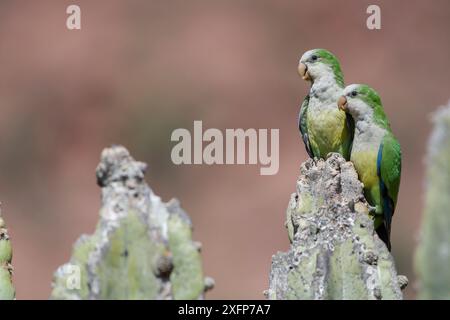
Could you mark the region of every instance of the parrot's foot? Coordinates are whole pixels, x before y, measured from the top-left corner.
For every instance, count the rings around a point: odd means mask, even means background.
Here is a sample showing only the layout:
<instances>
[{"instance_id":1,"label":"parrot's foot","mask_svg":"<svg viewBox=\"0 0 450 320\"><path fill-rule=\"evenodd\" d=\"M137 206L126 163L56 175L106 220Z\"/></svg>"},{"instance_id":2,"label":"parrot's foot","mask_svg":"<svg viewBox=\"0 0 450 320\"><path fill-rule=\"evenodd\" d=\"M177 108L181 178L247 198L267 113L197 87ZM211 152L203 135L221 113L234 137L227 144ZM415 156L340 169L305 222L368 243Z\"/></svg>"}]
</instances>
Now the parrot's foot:
<instances>
[{"instance_id":1,"label":"parrot's foot","mask_svg":"<svg viewBox=\"0 0 450 320\"><path fill-rule=\"evenodd\" d=\"M377 213L377 209L376 206L367 205L369 212L369 214L375 215Z\"/></svg>"},{"instance_id":2,"label":"parrot's foot","mask_svg":"<svg viewBox=\"0 0 450 320\"><path fill-rule=\"evenodd\" d=\"M328 153L327 154L325 158L325 160L326 160L332 156L334 154L341 154L337 152L330 152Z\"/></svg>"},{"instance_id":3,"label":"parrot's foot","mask_svg":"<svg viewBox=\"0 0 450 320\"><path fill-rule=\"evenodd\" d=\"M398 275L397 278L398 283L401 290L404 290L407 286L409 282L408 278L406 276L402 275Z\"/></svg>"}]
</instances>

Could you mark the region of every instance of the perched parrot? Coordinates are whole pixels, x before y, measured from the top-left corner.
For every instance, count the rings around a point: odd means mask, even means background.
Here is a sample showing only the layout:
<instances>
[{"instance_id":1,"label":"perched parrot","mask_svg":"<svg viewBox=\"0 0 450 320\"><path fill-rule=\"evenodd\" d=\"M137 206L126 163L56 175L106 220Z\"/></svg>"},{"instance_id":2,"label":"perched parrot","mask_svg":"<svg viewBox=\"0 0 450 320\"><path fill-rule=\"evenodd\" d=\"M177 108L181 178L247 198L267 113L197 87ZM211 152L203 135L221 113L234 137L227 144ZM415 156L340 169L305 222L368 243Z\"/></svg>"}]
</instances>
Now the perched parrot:
<instances>
[{"instance_id":1,"label":"perched parrot","mask_svg":"<svg viewBox=\"0 0 450 320\"><path fill-rule=\"evenodd\" d=\"M340 65L336 57L328 51L323 49L314 49L304 53L299 62L298 71L300 75L303 79L311 82L311 88L309 93L305 98L301 106L298 121L298 126L307 151L310 157L325 158L329 152L335 152L339 153L347 160L349 160L353 136L354 126L352 118L344 112L336 108L336 102L341 95L344 88L343 74L341 70Z\"/></svg>"},{"instance_id":2,"label":"perched parrot","mask_svg":"<svg viewBox=\"0 0 450 320\"><path fill-rule=\"evenodd\" d=\"M364 186L365 197L371 207L370 211L374 218L374 226L379 236L391 251L390 234L392 217L396 206L399 189L401 172L401 150L399 142L392 133L389 122L385 113L379 96L376 91L366 85L354 84L346 87L338 102L338 107L352 116L355 124L355 130L350 160L352 161L360 179Z\"/></svg>"}]
</instances>

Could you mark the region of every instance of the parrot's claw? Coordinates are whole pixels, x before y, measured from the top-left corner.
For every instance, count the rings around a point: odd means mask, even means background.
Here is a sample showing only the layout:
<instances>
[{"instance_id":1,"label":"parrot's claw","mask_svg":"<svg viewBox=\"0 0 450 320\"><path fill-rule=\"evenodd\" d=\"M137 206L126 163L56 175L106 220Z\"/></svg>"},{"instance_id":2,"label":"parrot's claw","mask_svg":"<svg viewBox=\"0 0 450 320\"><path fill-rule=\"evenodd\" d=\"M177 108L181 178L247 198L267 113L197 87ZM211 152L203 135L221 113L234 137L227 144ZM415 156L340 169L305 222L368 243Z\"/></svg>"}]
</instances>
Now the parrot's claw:
<instances>
[{"instance_id":1,"label":"parrot's claw","mask_svg":"<svg viewBox=\"0 0 450 320\"><path fill-rule=\"evenodd\" d=\"M376 214L376 206L374 206L368 205L368 209L370 214Z\"/></svg>"}]
</instances>

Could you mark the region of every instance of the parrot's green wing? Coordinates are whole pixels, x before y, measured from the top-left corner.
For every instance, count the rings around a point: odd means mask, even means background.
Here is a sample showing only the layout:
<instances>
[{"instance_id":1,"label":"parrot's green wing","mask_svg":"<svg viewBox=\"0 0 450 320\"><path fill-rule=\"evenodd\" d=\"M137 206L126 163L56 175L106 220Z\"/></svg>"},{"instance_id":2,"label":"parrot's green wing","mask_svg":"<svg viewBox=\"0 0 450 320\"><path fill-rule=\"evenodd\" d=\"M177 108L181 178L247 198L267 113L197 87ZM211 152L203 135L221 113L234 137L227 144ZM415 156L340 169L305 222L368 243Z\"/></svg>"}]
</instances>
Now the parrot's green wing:
<instances>
[{"instance_id":1,"label":"parrot's green wing","mask_svg":"<svg viewBox=\"0 0 450 320\"><path fill-rule=\"evenodd\" d=\"M313 158L314 156L311 149L308 135L307 124L307 112L310 98L308 94L304 99L300 109L298 120L298 127L300 131L307 152L310 157Z\"/></svg>"},{"instance_id":2,"label":"parrot's green wing","mask_svg":"<svg viewBox=\"0 0 450 320\"><path fill-rule=\"evenodd\" d=\"M400 145L396 138L390 132L385 135L379 148L377 163L377 172L380 182L380 188L383 211L383 224L384 230L377 230L379 235L387 245L390 251L390 234L392 217L394 214L400 182L401 170L401 150Z\"/></svg>"},{"instance_id":3,"label":"parrot's green wing","mask_svg":"<svg viewBox=\"0 0 450 320\"><path fill-rule=\"evenodd\" d=\"M387 194L392 200L394 204L394 209L397 202L397 199L400 182L401 172L401 148L398 140L394 137L392 133L387 133L383 139L382 145L383 145L381 164L381 179L384 183L387 189Z\"/></svg>"},{"instance_id":4,"label":"parrot's green wing","mask_svg":"<svg viewBox=\"0 0 450 320\"><path fill-rule=\"evenodd\" d=\"M352 147L353 147L353 142L355 127L355 123L353 117L348 113L346 113L346 123L349 134L348 138L344 141L343 142L344 146L344 150L347 150L347 152L344 151L343 154L344 158L348 161L350 159Z\"/></svg>"}]
</instances>

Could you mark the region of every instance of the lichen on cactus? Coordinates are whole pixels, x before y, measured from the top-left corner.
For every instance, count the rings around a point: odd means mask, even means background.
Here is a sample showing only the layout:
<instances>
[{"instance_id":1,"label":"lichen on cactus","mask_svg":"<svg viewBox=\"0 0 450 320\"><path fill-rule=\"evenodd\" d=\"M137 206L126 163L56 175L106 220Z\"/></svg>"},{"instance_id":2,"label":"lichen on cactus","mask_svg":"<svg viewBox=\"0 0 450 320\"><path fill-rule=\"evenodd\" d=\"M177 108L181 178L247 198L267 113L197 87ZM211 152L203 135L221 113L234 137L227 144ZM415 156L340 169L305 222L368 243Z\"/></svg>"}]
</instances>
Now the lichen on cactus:
<instances>
[{"instance_id":1,"label":"lichen on cactus","mask_svg":"<svg viewBox=\"0 0 450 320\"><path fill-rule=\"evenodd\" d=\"M15 290L12 281L12 273L13 269L11 264L12 258L12 248L11 243L6 226L5 222L1 214L1 207L0 209L0 300L11 300L15 299Z\"/></svg>"},{"instance_id":2,"label":"lichen on cactus","mask_svg":"<svg viewBox=\"0 0 450 320\"><path fill-rule=\"evenodd\" d=\"M402 299L401 287L406 286L405 276L398 277L393 259L385 245L378 237L374 230L373 219L369 216L367 203L364 198L362 186L351 162L347 162L338 154L332 154L325 160L309 159L301 165L301 174L297 181L297 190L291 197L287 210L286 226L291 244L288 252L280 252L273 256L269 287L265 295L270 299L319 299Z\"/></svg>"},{"instance_id":3,"label":"lichen on cactus","mask_svg":"<svg viewBox=\"0 0 450 320\"><path fill-rule=\"evenodd\" d=\"M146 165L133 159L125 148L120 146L114 146L104 150L96 172L98 184L102 187L102 207L100 213L100 220L93 235L89 236L84 235L76 242L70 262L60 267L55 273L51 298L56 299L202 299L206 290L210 288L208 278L204 280L200 252L198 243L192 241L192 226L188 215L181 209L177 200L165 203L153 193L144 180Z\"/></svg>"},{"instance_id":4,"label":"lichen on cactus","mask_svg":"<svg viewBox=\"0 0 450 320\"><path fill-rule=\"evenodd\" d=\"M426 185L425 208L422 224L419 246L416 255L415 266L419 282L418 298L423 299L450 299L450 100L447 106L439 109L434 115L434 129L428 145L428 153L426 161Z\"/></svg>"}]
</instances>

